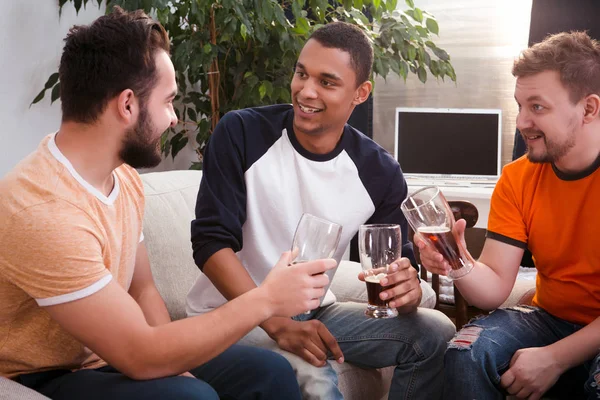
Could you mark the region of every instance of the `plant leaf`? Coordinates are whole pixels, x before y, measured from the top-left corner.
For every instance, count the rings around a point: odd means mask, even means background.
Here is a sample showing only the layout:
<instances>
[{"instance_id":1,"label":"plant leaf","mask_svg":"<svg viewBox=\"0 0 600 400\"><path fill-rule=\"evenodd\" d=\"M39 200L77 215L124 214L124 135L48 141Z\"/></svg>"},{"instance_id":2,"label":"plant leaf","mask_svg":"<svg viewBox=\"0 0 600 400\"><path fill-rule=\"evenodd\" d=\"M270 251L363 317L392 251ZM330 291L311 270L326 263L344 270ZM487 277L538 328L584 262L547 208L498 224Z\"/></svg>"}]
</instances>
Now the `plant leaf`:
<instances>
[{"instance_id":1,"label":"plant leaf","mask_svg":"<svg viewBox=\"0 0 600 400\"><path fill-rule=\"evenodd\" d=\"M171 140L171 155L173 160L174 160L177 154L187 145L188 139L182 132L178 132Z\"/></svg>"},{"instance_id":2,"label":"plant leaf","mask_svg":"<svg viewBox=\"0 0 600 400\"><path fill-rule=\"evenodd\" d=\"M266 82L262 82L259 87L259 92L261 101L265 96L267 91L266 85Z\"/></svg>"},{"instance_id":3,"label":"plant leaf","mask_svg":"<svg viewBox=\"0 0 600 400\"><path fill-rule=\"evenodd\" d=\"M46 89L42 89L39 93L34 99L30 105L30 106L37 103L43 99L45 94Z\"/></svg>"},{"instance_id":4,"label":"plant leaf","mask_svg":"<svg viewBox=\"0 0 600 400\"><path fill-rule=\"evenodd\" d=\"M414 14L415 20L419 22L423 22L423 15L422 11L418 8L414 8Z\"/></svg>"},{"instance_id":5,"label":"plant leaf","mask_svg":"<svg viewBox=\"0 0 600 400\"><path fill-rule=\"evenodd\" d=\"M54 86L55 86L58 81L59 77L59 74L57 73L53 73L48 79L45 84L45 89L50 89Z\"/></svg>"},{"instance_id":6,"label":"plant leaf","mask_svg":"<svg viewBox=\"0 0 600 400\"><path fill-rule=\"evenodd\" d=\"M415 7L413 0L405 0L406 4L412 9L416 8Z\"/></svg>"},{"instance_id":7,"label":"plant leaf","mask_svg":"<svg viewBox=\"0 0 600 400\"><path fill-rule=\"evenodd\" d=\"M187 112L188 118L192 121L197 121L197 114L195 110L193 108L189 107L187 108Z\"/></svg>"},{"instance_id":8,"label":"plant leaf","mask_svg":"<svg viewBox=\"0 0 600 400\"><path fill-rule=\"evenodd\" d=\"M60 98L60 84L56 84L53 88L51 94L51 105L55 101Z\"/></svg>"},{"instance_id":9,"label":"plant leaf","mask_svg":"<svg viewBox=\"0 0 600 400\"><path fill-rule=\"evenodd\" d=\"M74 6L77 14L78 14L81 8L82 4L82 0L73 0Z\"/></svg>"},{"instance_id":10,"label":"plant leaf","mask_svg":"<svg viewBox=\"0 0 600 400\"><path fill-rule=\"evenodd\" d=\"M396 9L397 5L397 0L387 0L386 7L387 5L387 11L391 13L392 12Z\"/></svg>"},{"instance_id":11,"label":"plant leaf","mask_svg":"<svg viewBox=\"0 0 600 400\"><path fill-rule=\"evenodd\" d=\"M427 73L423 65L420 65L418 69L417 68L417 73L419 80L423 83L425 83L427 79Z\"/></svg>"},{"instance_id":12,"label":"plant leaf","mask_svg":"<svg viewBox=\"0 0 600 400\"><path fill-rule=\"evenodd\" d=\"M426 26L429 31L439 36L439 27L437 23L434 19L430 18L427 18L426 22Z\"/></svg>"}]
</instances>

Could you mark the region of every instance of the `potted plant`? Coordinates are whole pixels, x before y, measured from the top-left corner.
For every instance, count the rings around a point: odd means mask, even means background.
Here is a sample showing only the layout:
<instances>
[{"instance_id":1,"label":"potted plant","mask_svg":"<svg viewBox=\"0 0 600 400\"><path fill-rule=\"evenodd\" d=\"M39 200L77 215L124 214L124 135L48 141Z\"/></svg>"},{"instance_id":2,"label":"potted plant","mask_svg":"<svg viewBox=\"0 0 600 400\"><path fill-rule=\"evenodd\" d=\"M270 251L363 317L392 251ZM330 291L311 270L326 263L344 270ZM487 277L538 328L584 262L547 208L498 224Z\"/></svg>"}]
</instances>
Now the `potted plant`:
<instances>
[{"instance_id":1,"label":"potted plant","mask_svg":"<svg viewBox=\"0 0 600 400\"><path fill-rule=\"evenodd\" d=\"M448 54L433 43L432 36L438 34L438 24L433 16L415 6L413 0L406 0L406 10L400 10L396 0L217 0L211 1L204 0L58 0L60 8L69 1L73 3L77 11L89 4L95 3L100 7L104 1L108 10L117 5L127 10L142 9L157 18L169 33L172 43L172 59L176 70L180 93L177 98L177 113L180 123L163 134L161 145L164 156L175 156L190 140L194 140L198 158L190 167L198 170L202 165L202 151L220 116L229 110L261 105L291 102L289 90L294 64L304 43L313 30L329 21L340 20L355 24L362 28L374 44L374 74L387 77L391 72L405 79L412 72L424 83L431 74L436 78L457 80ZM33 103L40 102L47 90L51 91L51 102L59 98L58 74L52 74Z\"/></svg>"}]
</instances>

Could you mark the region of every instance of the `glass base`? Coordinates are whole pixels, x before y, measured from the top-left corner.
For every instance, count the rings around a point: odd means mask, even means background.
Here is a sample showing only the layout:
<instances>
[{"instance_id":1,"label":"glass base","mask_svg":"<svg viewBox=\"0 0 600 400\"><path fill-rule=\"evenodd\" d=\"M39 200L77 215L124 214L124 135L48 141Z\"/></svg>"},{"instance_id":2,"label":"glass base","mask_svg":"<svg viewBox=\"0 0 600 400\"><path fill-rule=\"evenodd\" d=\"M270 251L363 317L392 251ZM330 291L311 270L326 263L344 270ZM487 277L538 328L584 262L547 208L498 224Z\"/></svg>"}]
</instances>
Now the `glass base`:
<instances>
[{"instance_id":1,"label":"glass base","mask_svg":"<svg viewBox=\"0 0 600 400\"><path fill-rule=\"evenodd\" d=\"M467 263L462 267L458 269L452 269L448 272L447 277L453 280L457 280L465 276L469 273L470 273L473 268L474 265L471 263Z\"/></svg>"},{"instance_id":2,"label":"glass base","mask_svg":"<svg viewBox=\"0 0 600 400\"><path fill-rule=\"evenodd\" d=\"M365 311L365 315L371 318L381 319L388 318L393 318L398 316L398 311L394 308L375 306L368 304L367 306L367 310Z\"/></svg>"}]
</instances>

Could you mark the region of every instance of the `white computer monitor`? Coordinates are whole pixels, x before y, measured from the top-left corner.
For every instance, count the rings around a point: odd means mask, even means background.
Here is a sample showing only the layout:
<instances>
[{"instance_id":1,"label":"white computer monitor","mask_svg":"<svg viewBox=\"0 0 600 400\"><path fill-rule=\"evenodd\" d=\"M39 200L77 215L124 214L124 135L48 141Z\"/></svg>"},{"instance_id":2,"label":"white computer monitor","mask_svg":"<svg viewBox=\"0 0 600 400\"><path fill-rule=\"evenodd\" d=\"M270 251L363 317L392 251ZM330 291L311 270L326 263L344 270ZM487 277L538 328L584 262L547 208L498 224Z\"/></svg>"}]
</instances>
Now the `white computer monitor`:
<instances>
[{"instance_id":1,"label":"white computer monitor","mask_svg":"<svg viewBox=\"0 0 600 400\"><path fill-rule=\"evenodd\" d=\"M414 108L398 107L396 113L394 155L407 178L426 179L497 180L501 172L501 109Z\"/></svg>"}]
</instances>

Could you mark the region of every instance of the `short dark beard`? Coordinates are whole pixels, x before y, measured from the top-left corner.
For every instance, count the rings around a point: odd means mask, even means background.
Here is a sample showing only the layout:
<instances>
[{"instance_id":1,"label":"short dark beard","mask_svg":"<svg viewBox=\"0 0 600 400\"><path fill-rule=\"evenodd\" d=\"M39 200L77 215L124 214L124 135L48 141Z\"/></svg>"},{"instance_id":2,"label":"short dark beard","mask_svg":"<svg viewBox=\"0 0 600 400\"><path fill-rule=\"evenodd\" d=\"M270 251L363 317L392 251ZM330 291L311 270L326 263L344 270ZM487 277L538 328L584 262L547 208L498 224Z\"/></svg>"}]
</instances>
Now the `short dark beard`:
<instances>
[{"instance_id":1,"label":"short dark beard","mask_svg":"<svg viewBox=\"0 0 600 400\"><path fill-rule=\"evenodd\" d=\"M571 131L566 140L562 143L558 143L553 141L549 141L545 135L541 131L531 132L532 133L541 133L546 147L546 152L540 156L533 156L528 148L527 157L530 162L535 163L555 163L561 158L565 156L575 145L575 136L573 131Z\"/></svg>"},{"instance_id":2,"label":"short dark beard","mask_svg":"<svg viewBox=\"0 0 600 400\"><path fill-rule=\"evenodd\" d=\"M124 138L123 145L119 153L120 159L134 168L151 168L157 166L162 160L160 151L158 147L160 137L153 141L149 141L149 137L153 134L154 128L148 116L148 111L146 107L141 107L137 123L133 128L127 131Z\"/></svg>"}]
</instances>

